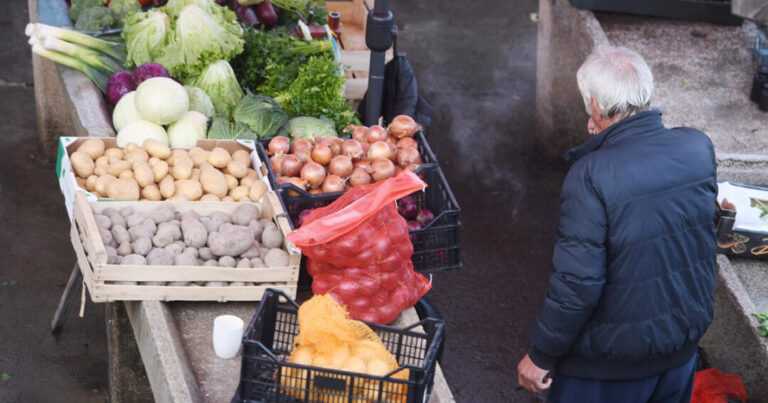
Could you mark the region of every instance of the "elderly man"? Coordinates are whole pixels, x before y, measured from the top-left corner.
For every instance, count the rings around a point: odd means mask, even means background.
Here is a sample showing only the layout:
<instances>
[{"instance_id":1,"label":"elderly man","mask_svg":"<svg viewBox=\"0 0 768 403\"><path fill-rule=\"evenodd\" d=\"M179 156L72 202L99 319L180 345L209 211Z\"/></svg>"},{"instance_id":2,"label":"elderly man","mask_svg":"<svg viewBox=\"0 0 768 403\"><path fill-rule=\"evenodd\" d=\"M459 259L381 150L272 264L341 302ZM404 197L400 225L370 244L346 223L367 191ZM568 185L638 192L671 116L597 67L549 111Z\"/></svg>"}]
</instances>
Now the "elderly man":
<instances>
[{"instance_id":1,"label":"elderly man","mask_svg":"<svg viewBox=\"0 0 768 403\"><path fill-rule=\"evenodd\" d=\"M564 155L572 165L562 187L558 232L548 293L532 330L532 348L518 365L519 383L530 391L549 389L549 402L689 402L692 390L698 341L712 321L716 250L715 232L716 164L712 143L704 133L690 128L664 128L659 111L649 109L653 91L653 75L641 55L622 47L602 48L589 55L576 76L589 116L588 131L595 136Z\"/></svg>"}]
</instances>

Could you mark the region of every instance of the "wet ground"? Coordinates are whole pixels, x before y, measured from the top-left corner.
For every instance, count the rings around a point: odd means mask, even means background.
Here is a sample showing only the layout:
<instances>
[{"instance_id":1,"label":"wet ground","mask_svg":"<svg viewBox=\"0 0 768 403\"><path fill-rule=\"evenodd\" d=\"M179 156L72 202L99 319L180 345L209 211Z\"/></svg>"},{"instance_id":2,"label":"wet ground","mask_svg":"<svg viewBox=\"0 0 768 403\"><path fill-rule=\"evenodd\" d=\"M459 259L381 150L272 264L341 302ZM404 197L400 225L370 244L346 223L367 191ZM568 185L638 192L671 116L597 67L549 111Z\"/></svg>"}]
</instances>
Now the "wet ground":
<instances>
[{"instance_id":1,"label":"wet ground","mask_svg":"<svg viewBox=\"0 0 768 403\"><path fill-rule=\"evenodd\" d=\"M400 45L415 68L421 92L437 109L429 139L461 206L463 270L435 275L433 291L428 294L448 322L448 334L442 366L458 402L528 402L542 399L517 388L516 365L529 346L528 333L546 289L556 225L559 189L566 168L543 162L538 156L533 142L537 27L529 15L537 11L537 1L479 0L471 3L434 0L391 0L401 32ZM0 204L0 250L5 258L0 266L0 401L104 401L107 382L103 308L87 303L85 319L77 319L74 308L62 334L55 339L48 332L49 323L74 260L68 238L69 225L54 174L54 164L41 158L35 128L31 62L22 29L28 18L24 7L14 7L0 19L4 39L0 54Z\"/></svg>"}]
</instances>

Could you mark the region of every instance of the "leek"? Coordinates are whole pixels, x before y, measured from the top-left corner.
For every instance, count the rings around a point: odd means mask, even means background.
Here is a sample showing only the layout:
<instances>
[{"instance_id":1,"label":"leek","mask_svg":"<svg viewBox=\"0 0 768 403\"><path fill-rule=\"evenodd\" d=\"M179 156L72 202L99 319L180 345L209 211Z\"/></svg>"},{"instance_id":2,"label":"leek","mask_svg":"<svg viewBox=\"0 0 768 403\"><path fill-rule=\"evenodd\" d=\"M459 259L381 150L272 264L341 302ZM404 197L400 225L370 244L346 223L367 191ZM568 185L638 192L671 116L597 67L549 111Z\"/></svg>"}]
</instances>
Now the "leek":
<instances>
[{"instance_id":1,"label":"leek","mask_svg":"<svg viewBox=\"0 0 768 403\"><path fill-rule=\"evenodd\" d=\"M45 48L41 43L35 43L32 47L32 52L38 55L54 62L74 69L80 71L93 81L98 86L102 92L106 92L106 88L109 76L103 73L97 69L88 65L79 59L71 57L61 53L55 52Z\"/></svg>"},{"instance_id":2,"label":"leek","mask_svg":"<svg viewBox=\"0 0 768 403\"><path fill-rule=\"evenodd\" d=\"M29 23L25 30L26 36L38 36L43 38L51 36L67 42L94 50L109 56L122 63L126 57L126 50L124 45L119 43L102 40L73 30L55 27L39 23Z\"/></svg>"}]
</instances>

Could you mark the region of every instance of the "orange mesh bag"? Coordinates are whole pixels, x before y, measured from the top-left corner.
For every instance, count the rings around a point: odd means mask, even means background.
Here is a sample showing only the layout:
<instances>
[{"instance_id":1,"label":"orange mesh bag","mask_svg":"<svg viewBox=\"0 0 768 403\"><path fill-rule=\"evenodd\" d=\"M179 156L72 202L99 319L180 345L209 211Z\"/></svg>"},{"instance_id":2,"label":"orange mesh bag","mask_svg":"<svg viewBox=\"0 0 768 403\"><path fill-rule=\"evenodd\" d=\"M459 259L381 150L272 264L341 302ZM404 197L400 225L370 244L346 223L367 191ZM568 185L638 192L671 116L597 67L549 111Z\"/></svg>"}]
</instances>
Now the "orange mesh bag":
<instances>
[{"instance_id":1,"label":"orange mesh bag","mask_svg":"<svg viewBox=\"0 0 768 403\"><path fill-rule=\"evenodd\" d=\"M313 279L313 294L330 294L349 309L350 316L355 319L384 324L393 322L399 313L415 304L431 287L427 279L414 271L411 259L413 248L409 235L406 220L399 215L395 204L396 200L424 188L426 184L410 171L404 171L397 176L375 184L354 187L328 206L313 211L305 220L302 227L286 236L308 257L307 269Z\"/></svg>"}]
</instances>

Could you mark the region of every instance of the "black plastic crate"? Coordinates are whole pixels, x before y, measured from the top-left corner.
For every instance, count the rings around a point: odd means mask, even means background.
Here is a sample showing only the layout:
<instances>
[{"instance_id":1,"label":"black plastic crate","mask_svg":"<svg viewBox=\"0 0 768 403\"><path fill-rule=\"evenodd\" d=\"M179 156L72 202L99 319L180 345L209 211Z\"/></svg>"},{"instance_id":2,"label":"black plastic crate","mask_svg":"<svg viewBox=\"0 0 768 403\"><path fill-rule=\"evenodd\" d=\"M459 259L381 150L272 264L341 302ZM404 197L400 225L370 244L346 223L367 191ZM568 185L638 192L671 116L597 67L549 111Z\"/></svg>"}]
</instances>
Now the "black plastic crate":
<instances>
[{"instance_id":1,"label":"black plastic crate","mask_svg":"<svg viewBox=\"0 0 768 403\"><path fill-rule=\"evenodd\" d=\"M376 402L394 401L411 403L428 401L432 389L436 365L436 359L443 342L444 322L436 319L425 319L404 329L367 323L397 360L401 367L392 373L382 377L330 369L288 363L294 339L299 329L297 315L298 304L281 291L267 289L257 311L243 336L243 351L240 383L232 402ZM409 370L409 380L404 380L391 377L405 369ZM364 381L367 399L361 399L359 390ZM287 299L290 305L278 304L281 297Z\"/></svg>"},{"instance_id":2,"label":"black plastic crate","mask_svg":"<svg viewBox=\"0 0 768 403\"><path fill-rule=\"evenodd\" d=\"M730 1L718 0L645 0L641 1L633 0L570 0L571 5L576 8L600 11L614 12L680 19L695 21L709 22L726 25L739 25L743 22L741 18L732 14Z\"/></svg>"}]
</instances>

